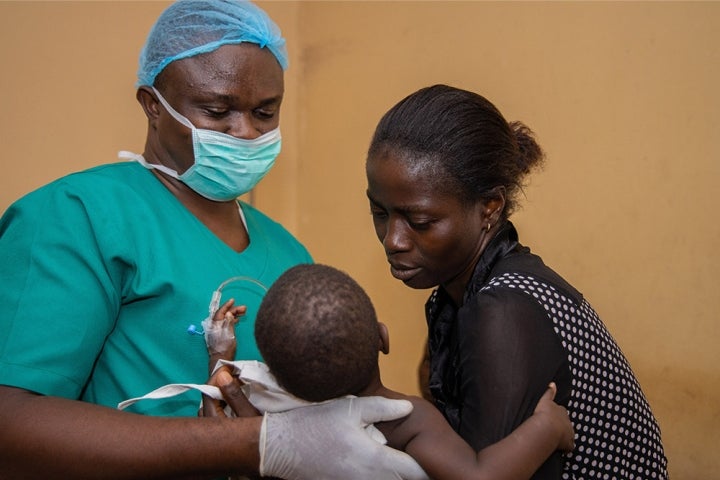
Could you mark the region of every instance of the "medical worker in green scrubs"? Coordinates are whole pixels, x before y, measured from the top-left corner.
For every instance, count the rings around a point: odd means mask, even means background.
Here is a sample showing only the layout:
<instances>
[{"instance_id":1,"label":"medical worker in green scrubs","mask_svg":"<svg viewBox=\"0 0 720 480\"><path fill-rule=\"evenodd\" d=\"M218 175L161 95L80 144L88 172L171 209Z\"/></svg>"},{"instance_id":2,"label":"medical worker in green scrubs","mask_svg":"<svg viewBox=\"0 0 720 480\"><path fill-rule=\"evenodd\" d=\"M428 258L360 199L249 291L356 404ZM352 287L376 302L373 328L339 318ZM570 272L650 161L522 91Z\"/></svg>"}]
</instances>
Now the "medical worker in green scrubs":
<instances>
[{"instance_id":1,"label":"medical worker in green scrubs","mask_svg":"<svg viewBox=\"0 0 720 480\"><path fill-rule=\"evenodd\" d=\"M361 428L365 422L406 415L409 406L370 398L370 403L332 404L309 411L246 419L196 418L199 398L189 395L172 402L147 402L134 414L114 410L118 403L169 383L191 380L202 384L207 378L207 353L201 323L212 311L211 300L233 298L248 309L237 325L238 359L261 359L252 336L255 313L266 288L291 265L313 262L305 248L280 225L237 197L251 190L271 168L281 148L279 120L287 55L279 29L262 10L247 1L181 1L169 7L157 21L141 54L136 96L149 121L144 153L121 152L121 161L68 175L21 198L5 212L0 223L0 471L9 477L88 478L209 477L250 472L286 478L422 478L422 473L410 459L371 440Z\"/></svg>"}]
</instances>

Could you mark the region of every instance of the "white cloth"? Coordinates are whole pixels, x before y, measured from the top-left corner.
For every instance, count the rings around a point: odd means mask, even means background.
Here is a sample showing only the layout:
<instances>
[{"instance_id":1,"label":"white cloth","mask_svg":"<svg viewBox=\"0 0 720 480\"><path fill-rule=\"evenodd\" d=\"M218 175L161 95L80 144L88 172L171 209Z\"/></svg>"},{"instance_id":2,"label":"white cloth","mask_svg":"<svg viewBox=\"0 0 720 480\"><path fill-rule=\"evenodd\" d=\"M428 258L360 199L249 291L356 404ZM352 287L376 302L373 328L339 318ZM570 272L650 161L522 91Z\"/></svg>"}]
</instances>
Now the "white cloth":
<instances>
[{"instance_id":1,"label":"white cloth","mask_svg":"<svg viewBox=\"0 0 720 480\"><path fill-rule=\"evenodd\" d=\"M244 383L242 390L249 402L262 413L268 412L275 413L316 404L294 396L282 388L264 363L256 361L235 361L219 360L213 371L214 372L223 365L229 366L233 375L237 377ZM140 397L132 398L119 403L117 409L122 410L135 403L142 400L169 398L186 392L190 390L196 390L214 399L222 400L223 396L219 388L211 385L203 384L181 383L177 384L169 384L154 390ZM386 443L385 437L375 426L371 424L366 427L367 432L374 440L382 444ZM229 406L224 409L227 416L236 416Z\"/></svg>"},{"instance_id":2,"label":"white cloth","mask_svg":"<svg viewBox=\"0 0 720 480\"><path fill-rule=\"evenodd\" d=\"M214 371L224 365L229 366L233 375L238 377L245 384L242 388L243 392L253 406L262 412L279 412L310 405L313 403L295 397L282 388L264 363L256 361L233 361L219 360ZM117 408L122 410L141 400L169 398L191 390L196 390L212 398L219 400L223 399L220 389L214 386L205 384L180 383L166 385L139 397L129 399L119 403Z\"/></svg>"}]
</instances>

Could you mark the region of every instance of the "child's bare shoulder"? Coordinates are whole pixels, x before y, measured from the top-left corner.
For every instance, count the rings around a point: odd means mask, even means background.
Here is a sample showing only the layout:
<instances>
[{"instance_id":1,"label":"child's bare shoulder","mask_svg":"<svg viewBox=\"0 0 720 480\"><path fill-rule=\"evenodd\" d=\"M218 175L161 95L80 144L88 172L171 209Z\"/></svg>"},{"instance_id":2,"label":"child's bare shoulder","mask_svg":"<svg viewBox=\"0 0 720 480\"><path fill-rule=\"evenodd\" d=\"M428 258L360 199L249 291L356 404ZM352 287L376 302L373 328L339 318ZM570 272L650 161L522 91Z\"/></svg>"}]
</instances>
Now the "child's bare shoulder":
<instances>
[{"instance_id":1,"label":"child's bare shoulder","mask_svg":"<svg viewBox=\"0 0 720 480\"><path fill-rule=\"evenodd\" d=\"M406 445L421 432L436 428L436 426L443 426L447 424L438 409L430 402L418 396L406 395L393 391L389 391L382 396L395 399L402 399L410 401L413 406L412 412L407 416L397 420L381 423L376 425L386 437L389 446L400 450L404 450Z\"/></svg>"}]
</instances>

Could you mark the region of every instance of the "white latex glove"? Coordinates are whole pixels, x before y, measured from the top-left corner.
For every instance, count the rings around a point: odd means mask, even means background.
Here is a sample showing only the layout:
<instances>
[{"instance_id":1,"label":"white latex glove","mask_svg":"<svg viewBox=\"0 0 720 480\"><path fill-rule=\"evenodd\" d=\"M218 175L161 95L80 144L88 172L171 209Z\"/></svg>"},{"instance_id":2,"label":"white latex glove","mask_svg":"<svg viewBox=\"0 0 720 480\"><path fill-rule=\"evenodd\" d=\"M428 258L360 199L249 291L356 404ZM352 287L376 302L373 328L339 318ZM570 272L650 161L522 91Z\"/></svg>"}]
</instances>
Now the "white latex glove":
<instances>
[{"instance_id":1,"label":"white latex glove","mask_svg":"<svg viewBox=\"0 0 720 480\"><path fill-rule=\"evenodd\" d=\"M408 454L383 445L371 437L364 428L369 424L404 417L412 411L412 404L404 400L392 400L381 397L362 397L337 399L323 404L304 407L280 413L265 413L260 438L260 475L278 477L290 480L430 480L422 469Z\"/></svg>"}]
</instances>

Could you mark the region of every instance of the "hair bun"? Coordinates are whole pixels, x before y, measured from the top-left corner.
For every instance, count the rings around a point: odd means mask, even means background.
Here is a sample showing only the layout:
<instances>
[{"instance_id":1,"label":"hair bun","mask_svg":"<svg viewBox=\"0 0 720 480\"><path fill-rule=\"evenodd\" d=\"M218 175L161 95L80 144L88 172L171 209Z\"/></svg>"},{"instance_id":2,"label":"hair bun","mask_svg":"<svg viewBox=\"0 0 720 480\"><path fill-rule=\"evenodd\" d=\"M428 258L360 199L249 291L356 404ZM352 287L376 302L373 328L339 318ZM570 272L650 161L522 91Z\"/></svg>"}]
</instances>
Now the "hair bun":
<instances>
[{"instance_id":1,"label":"hair bun","mask_svg":"<svg viewBox=\"0 0 720 480\"><path fill-rule=\"evenodd\" d=\"M535 168L541 167L544 163L545 155L542 149L535 139L533 131L523 123L519 121L509 122L509 126L512 131L517 143L519 155L518 156L518 163L521 170L525 175Z\"/></svg>"}]
</instances>

